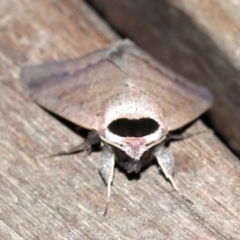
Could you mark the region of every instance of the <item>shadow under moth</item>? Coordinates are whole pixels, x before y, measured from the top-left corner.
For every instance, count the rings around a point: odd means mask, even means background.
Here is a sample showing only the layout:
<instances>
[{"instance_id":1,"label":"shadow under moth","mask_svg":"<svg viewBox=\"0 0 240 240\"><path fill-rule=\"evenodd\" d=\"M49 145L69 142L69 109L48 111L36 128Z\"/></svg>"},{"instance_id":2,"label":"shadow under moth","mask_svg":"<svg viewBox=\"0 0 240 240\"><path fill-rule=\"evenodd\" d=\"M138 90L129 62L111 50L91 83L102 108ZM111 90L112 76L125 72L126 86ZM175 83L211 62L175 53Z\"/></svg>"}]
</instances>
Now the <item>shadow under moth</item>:
<instances>
[{"instance_id":1,"label":"shadow under moth","mask_svg":"<svg viewBox=\"0 0 240 240\"><path fill-rule=\"evenodd\" d=\"M22 70L21 79L27 87L33 100L46 109L90 131L85 143L69 151L83 150L96 143L101 142L102 148L99 164L99 170L107 186L107 203L110 202L110 192L113 179L115 162L130 172L139 172L141 168L155 158L166 177L176 189L172 176L174 171L174 158L170 151L165 145L171 132L178 129L191 122L198 117L212 105L212 97L209 91L205 88L192 83L177 75L161 65L145 52L128 40L121 40L107 48L102 49L77 59L57 62L52 62L41 65L26 66Z\"/></svg>"}]
</instances>

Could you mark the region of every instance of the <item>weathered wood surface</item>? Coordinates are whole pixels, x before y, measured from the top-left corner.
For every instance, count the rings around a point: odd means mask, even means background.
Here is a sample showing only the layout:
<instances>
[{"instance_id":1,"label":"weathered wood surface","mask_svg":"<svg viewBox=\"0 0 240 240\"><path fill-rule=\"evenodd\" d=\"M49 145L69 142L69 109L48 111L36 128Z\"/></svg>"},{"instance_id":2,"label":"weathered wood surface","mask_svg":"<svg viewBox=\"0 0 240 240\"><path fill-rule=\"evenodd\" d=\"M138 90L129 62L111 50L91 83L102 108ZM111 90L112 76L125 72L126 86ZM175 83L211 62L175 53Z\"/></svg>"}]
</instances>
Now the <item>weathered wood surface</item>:
<instances>
[{"instance_id":1,"label":"weathered wood surface","mask_svg":"<svg viewBox=\"0 0 240 240\"><path fill-rule=\"evenodd\" d=\"M35 160L35 157L65 149L78 144L82 139L31 101L23 90L19 80L20 66L27 63L39 63L47 60L72 58L107 45L118 38L84 2L75 0L61 1L40 0L36 1L24 0L1 0L0 5L0 160L0 239L150 239L240 239L240 163L222 143L199 121L189 128L190 132L206 131L205 133L177 142L173 142L170 146L177 160L175 179L176 183L181 190L182 197L178 195L158 171L155 165L149 167L142 172L139 178L130 179L122 172L116 169L112 193L112 201L106 218L101 215L105 205L106 188L98 173L97 167L98 151L87 157L83 154Z\"/></svg>"},{"instance_id":2,"label":"weathered wood surface","mask_svg":"<svg viewBox=\"0 0 240 240\"><path fill-rule=\"evenodd\" d=\"M240 136L239 132L240 120L240 83L239 85L240 74L240 0L231 1L225 0L179 0L175 1L171 0L138 0L134 1L128 0L90 0L98 6L115 28L128 37L132 39L142 47L147 50L163 63L182 75L194 81L200 82L209 87L214 94L215 98L215 104L210 113L212 124L218 133L222 136L232 149L240 155Z\"/></svg>"}]
</instances>

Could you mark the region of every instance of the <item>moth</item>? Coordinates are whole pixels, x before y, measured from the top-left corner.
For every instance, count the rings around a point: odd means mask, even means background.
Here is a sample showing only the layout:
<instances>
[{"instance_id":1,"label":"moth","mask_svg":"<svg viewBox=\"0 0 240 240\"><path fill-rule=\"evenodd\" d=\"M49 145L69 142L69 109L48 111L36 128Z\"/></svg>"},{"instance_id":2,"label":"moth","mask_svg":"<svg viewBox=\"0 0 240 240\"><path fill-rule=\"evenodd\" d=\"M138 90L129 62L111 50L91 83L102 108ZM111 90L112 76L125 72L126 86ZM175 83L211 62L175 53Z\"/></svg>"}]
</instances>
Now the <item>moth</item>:
<instances>
[{"instance_id":1,"label":"moth","mask_svg":"<svg viewBox=\"0 0 240 240\"><path fill-rule=\"evenodd\" d=\"M173 178L175 160L169 149L165 145L170 133L193 121L209 108L212 103L212 94L205 88L194 84L175 74L163 66L129 40L121 40L111 46L72 60L48 63L41 65L25 66L22 71L21 79L27 87L31 97L44 108L80 126L89 130L89 134L84 144L70 151L81 150L101 141L102 149L99 161L99 170L107 186L107 202L110 202L110 193L114 172L114 167L116 162L129 173L136 172L155 158L165 176L176 189Z\"/></svg>"}]
</instances>

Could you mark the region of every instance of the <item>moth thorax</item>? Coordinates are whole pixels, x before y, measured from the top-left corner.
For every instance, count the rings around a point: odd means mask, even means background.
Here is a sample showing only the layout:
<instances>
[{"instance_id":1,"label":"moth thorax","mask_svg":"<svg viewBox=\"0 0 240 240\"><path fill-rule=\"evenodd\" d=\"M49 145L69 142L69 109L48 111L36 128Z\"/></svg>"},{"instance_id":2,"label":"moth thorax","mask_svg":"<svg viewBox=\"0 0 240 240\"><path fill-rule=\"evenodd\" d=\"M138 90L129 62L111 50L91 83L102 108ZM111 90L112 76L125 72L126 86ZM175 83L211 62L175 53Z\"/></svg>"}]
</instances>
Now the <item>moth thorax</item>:
<instances>
[{"instance_id":1,"label":"moth thorax","mask_svg":"<svg viewBox=\"0 0 240 240\"><path fill-rule=\"evenodd\" d=\"M120 118L110 123L106 131L106 139L114 145L121 149L123 151L132 159L139 160L145 151L147 151L149 147L148 146L153 142L158 140L161 136L161 132L159 124L154 120L150 118L130 119L124 118Z\"/></svg>"},{"instance_id":2,"label":"moth thorax","mask_svg":"<svg viewBox=\"0 0 240 240\"><path fill-rule=\"evenodd\" d=\"M134 119L135 120L125 118L121 118L114 121L110 124L109 123L108 129L113 133L119 136L124 137L143 137L153 133L159 128L159 124L154 120L150 118L146 118Z\"/></svg>"}]
</instances>

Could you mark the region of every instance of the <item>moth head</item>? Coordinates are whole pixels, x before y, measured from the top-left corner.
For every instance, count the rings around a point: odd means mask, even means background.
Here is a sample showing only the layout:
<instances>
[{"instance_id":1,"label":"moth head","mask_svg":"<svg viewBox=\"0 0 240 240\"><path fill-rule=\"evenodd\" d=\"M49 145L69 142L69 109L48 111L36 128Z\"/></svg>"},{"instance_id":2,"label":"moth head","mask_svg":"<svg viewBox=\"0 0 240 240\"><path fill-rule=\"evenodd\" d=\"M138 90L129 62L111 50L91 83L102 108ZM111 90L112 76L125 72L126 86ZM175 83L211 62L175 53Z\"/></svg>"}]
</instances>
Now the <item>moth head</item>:
<instances>
[{"instance_id":1,"label":"moth head","mask_svg":"<svg viewBox=\"0 0 240 240\"><path fill-rule=\"evenodd\" d=\"M154 145L158 143L162 136L162 132L159 124L154 120L150 118L131 119L125 118L121 118L116 120L115 120L110 123L105 131L105 140L110 144L120 149L126 153L131 159L138 160L140 159L144 152Z\"/></svg>"}]
</instances>

